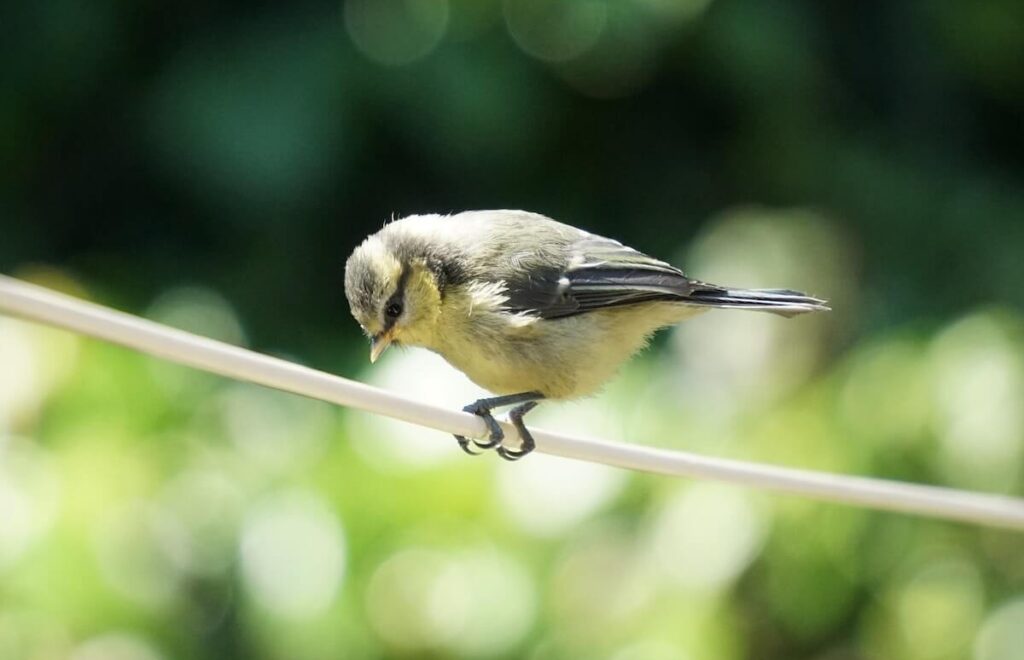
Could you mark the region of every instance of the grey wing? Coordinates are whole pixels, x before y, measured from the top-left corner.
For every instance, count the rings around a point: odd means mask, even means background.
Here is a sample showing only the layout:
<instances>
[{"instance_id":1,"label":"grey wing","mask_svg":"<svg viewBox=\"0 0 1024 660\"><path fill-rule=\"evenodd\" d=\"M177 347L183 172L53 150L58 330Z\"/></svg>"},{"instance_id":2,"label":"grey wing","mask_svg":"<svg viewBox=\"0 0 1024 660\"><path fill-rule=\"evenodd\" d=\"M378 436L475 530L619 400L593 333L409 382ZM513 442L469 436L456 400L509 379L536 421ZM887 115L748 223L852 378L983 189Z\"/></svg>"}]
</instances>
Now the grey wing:
<instances>
[{"instance_id":1,"label":"grey wing","mask_svg":"<svg viewBox=\"0 0 1024 660\"><path fill-rule=\"evenodd\" d=\"M694 290L694 283L676 268L610 239L584 233L581 238L566 245L561 264L530 269L525 273L506 280L508 300L506 304L507 311L530 313L548 319L567 317L605 308L659 300L678 300L687 298Z\"/></svg>"}]
</instances>

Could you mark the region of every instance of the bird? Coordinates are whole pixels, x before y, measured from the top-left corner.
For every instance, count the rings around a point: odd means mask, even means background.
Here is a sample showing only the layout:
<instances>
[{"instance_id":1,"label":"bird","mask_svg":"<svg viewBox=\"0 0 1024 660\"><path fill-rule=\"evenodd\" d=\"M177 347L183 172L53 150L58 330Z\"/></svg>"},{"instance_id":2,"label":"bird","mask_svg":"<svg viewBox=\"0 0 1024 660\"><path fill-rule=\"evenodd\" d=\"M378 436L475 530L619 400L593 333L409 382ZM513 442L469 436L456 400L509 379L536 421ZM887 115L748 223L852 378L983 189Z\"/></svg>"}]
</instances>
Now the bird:
<instances>
[{"instance_id":1,"label":"bird","mask_svg":"<svg viewBox=\"0 0 1024 660\"><path fill-rule=\"evenodd\" d=\"M482 388L496 395L472 402L462 409L483 419L489 432L485 440L455 436L461 449L474 455L493 448L504 460L519 460L537 446L522 417L543 400L570 400L594 394L659 330L713 308L765 311L785 316L829 310L826 301L790 289L743 289L711 284L687 277L680 269L616 241L532 212L517 210L479 210L448 214L411 215L392 220L357 246L345 264L344 286L351 313L371 342L370 361L375 362L390 345L423 347L438 354ZM519 436L518 447L505 447L503 430L493 416L493 410L510 406L508 417Z\"/></svg>"}]
</instances>

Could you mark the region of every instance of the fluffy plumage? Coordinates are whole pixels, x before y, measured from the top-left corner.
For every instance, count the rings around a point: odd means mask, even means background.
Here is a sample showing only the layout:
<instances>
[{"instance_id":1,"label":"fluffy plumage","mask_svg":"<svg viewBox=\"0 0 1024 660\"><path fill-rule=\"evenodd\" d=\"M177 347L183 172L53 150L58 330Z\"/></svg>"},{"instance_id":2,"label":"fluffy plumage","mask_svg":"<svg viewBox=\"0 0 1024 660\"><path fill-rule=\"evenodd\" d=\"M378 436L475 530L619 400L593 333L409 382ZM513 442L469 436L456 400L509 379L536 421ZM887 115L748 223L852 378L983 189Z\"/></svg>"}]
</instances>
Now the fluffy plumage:
<instances>
[{"instance_id":1,"label":"fluffy plumage","mask_svg":"<svg viewBox=\"0 0 1024 660\"><path fill-rule=\"evenodd\" d=\"M679 269L613 241L523 210L468 211L453 216L410 216L390 223L359 245L346 264L345 286L352 313L374 342L374 359L392 341L432 349L482 387L497 394L536 392L545 398L564 399L593 394L658 329L713 307L751 309L789 315L827 309L822 301L794 291L732 289L689 279Z\"/></svg>"}]
</instances>

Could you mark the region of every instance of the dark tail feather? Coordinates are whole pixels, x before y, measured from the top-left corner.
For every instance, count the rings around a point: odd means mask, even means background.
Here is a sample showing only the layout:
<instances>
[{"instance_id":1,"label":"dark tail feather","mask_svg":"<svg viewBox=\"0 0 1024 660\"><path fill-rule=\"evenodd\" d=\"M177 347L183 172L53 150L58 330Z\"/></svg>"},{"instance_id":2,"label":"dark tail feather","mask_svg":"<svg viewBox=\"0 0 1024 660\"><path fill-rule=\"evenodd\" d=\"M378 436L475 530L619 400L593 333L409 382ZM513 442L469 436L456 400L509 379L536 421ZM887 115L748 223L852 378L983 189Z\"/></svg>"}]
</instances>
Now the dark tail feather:
<instances>
[{"instance_id":1,"label":"dark tail feather","mask_svg":"<svg viewBox=\"0 0 1024 660\"><path fill-rule=\"evenodd\" d=\"M797 291L781 289L728 289L710 286L706 288L696 289L687 296L687 302L694 304L725 308L749 309L769 312L788 317L808 312L831 310L824 301Z\"/></svg>"}]
</instances>

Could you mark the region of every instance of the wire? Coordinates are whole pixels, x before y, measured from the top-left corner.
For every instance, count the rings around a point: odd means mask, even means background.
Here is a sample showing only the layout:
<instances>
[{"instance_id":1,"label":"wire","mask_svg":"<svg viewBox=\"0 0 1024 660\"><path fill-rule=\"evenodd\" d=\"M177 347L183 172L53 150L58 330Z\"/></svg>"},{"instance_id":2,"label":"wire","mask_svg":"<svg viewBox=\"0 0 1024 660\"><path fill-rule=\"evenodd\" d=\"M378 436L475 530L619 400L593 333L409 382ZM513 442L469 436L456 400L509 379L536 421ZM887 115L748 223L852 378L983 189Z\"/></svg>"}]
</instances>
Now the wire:
<instances>
[{"instance_id":1,"label":"wire","mask_svg":"<svg viewBox=\"0 0 1024 660\"><path fill-rule=\"evenodd\" d=\"M483 420L467 413L440 408L364 384L186 332L90 303L0 274L0 311L104 340L208 372L386 416L446 432L479 438L487 435ZM1024 530L1024 499L862 477L832 474L732 460L622 443L610 443L531 428L539 452L668 476L712 479L854 505ZM505 431L515 438L513 427L503 422Z\"/></svg>"}]
</instances>

